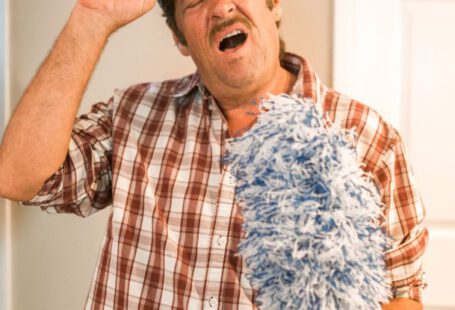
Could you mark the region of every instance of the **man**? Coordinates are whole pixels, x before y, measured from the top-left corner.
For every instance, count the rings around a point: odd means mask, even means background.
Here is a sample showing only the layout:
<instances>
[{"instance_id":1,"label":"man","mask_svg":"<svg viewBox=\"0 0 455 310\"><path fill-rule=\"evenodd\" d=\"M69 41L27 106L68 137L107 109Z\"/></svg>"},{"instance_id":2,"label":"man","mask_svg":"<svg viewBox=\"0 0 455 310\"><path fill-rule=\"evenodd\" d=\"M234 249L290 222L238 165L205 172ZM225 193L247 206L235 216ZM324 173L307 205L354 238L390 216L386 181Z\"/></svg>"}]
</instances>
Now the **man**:
<instances>
[{"instance_id":1,"label":"man","mask_svg":"<svg viewBox=\"0 0 455 310\"><path fill-rule=\"evenodd\" d=\"M113 209L87 302L87 309L133 309L166 308L185 309L216 308L253 309L254 293L244 274L243 262L235 253L240 239L242 218L234 201L235 182L223 162L226 138L243 134L255 122L260 100L270 94L291 93L317 101L333 121L349 128L356 127L359 158L374 176L383 198L387 232L394 238L393 248L385 255L395 299L382 309L421 309L420 294L422 283L421 256L426 245L427 231L422 225L423 208L414 186L399 134L372 110L322 85L304 59L291 54L281 54L277 25L281 18L281 0L162 0L162 5L177 46L183 55L191 56L198 69L197 73L177 80L136 85L117 93L107 102L94 105L91 111L74 121L84 91L109 35L154 8L156 0L79 0L53 49L24 94L8 126L0 151L0 195L27 205L39 205L47 211L66 212L86 216L111 204Z\"/></svg>"}]
</instances>

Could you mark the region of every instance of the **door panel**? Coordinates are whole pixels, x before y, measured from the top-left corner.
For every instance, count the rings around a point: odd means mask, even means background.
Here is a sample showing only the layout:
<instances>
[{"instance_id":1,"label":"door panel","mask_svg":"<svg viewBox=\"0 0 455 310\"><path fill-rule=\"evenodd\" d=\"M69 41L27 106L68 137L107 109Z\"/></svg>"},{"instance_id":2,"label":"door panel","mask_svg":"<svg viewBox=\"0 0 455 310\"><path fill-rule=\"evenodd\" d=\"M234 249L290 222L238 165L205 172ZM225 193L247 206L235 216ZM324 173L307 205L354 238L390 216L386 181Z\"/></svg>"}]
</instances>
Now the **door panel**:
<instances>
[{"instance_id":1,"label":"door panel","mask_svg":"<svg viewBox=\"0 0 455 310\"><path fill-rule=\"evenodd\" d=\"M403 0L399 1L379 0L336 0L334 14L335 18L334 87L342 92L361 100L376 109L402 133L420 193L427 211L427 225L430 231L430 242L423 261L428 285L424 292L425 309L455 309L455 269L453 265L455 261L455 197L452 193L455 182L455 106L451 93L455 88L455 0ZM378 65L379 61L383 70L370 70ZM349 17L350 23L342 24ZM366 71L375 73L368 75Z\"/></svg>"}]
</instances>

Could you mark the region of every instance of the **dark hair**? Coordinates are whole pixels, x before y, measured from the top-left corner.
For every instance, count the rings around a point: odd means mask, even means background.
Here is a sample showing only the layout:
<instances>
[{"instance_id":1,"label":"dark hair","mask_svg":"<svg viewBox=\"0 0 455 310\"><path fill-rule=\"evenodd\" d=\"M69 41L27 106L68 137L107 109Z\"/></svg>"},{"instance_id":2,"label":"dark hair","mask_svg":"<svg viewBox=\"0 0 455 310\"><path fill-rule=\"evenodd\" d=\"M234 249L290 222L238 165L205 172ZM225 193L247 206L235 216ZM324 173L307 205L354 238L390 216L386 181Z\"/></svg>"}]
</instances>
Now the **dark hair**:
<instances>
[{"instance_id":1,"label":"dark hair","mask_svg":"<svg viewBox=\"0 0 455 310\"><path fill-rule=\"evenodd\" d=\"M175 15L175 0L164 0L160 2L163 12L162 16L166 18L166 22L169 27L176 35L178 39L181 44L186 46L187 44L186 40L183 34L178 27L176 22Z\"/></svg>"},{"instance_id":2,"label":"dark hair","mask_svg":"<svg viewBox=\"0 0 455 310\"><path fill-rule=\"evenodd\" d=\"M175 17L175 0L162 0L160 2L163 12L162 16L165 17L166 22L170 29L174 32L178 39L179 43L186 46L187 44L186 40L181 30L178 28ZM283 58L285 51L285 43L280 36L280 59L284 59ZM266 0L267 5L270 10L273 8L273 4L272 0ZM280 20L276 24L278 29L280 26Z\"/></svg>"}]
</instances>

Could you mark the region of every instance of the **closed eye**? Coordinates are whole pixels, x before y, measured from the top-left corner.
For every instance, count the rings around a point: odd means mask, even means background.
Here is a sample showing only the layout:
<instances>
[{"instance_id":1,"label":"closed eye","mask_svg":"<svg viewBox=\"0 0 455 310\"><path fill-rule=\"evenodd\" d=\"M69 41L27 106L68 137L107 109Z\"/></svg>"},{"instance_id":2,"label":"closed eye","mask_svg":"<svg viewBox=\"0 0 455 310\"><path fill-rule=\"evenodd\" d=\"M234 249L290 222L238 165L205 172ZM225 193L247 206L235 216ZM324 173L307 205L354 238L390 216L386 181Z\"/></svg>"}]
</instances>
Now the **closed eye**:
<instances>
[{"instance_id":1,"label":"closed eye","mask_svg":"<svg viewBox=\"0 0 455 310\"><path fill-rule=\"evenodd\" d=\"M185 10L193 8L195 7L204 1L202 0L197 0L195 1L194 1L187 5L184 10L187 11Z\"/></svg>"}]
</instances>

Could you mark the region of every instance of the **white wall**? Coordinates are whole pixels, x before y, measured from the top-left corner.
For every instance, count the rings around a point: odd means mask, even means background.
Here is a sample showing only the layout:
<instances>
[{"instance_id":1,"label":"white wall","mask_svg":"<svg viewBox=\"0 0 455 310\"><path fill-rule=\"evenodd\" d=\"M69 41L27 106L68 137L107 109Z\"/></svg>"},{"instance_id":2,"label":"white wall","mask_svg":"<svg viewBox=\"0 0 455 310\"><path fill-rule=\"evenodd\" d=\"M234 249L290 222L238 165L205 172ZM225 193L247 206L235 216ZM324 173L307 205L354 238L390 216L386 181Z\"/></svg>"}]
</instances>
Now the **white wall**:
<instances>
[{"instance_id":1,"label":"white wall","mask_svg":"<svg viewBox=\"0 0 455 310\"><path fill-rule=\"evenodd\" d=\"M64 215L47 216L37 208L14 206L12 215L13 235L13 310L32 309L81 309L85 301L104 231L109 209L85 219ZM132 83L176 77L192 72L194 68L190 60L180 56L172 44L171 37L157 9L140 20L115 34L108 45L91 82L80 111L84 113L93 102L110 98L113 88L126 86ZM51 46L53 41L64 24L73 4L73 0L13 0L11 6L12 102L17 102L21 94ZM330 0L294 0L284 2L284 19L282 27L283 36L288 44L288 50L305 55L324 81L331 85L332 4Z\"/></svg>"}]
</instances>

